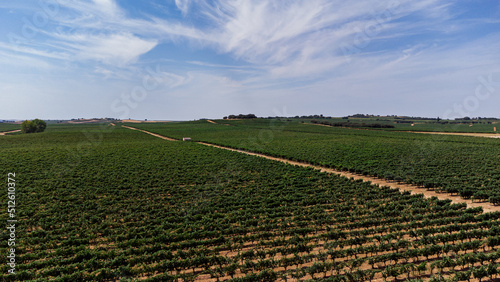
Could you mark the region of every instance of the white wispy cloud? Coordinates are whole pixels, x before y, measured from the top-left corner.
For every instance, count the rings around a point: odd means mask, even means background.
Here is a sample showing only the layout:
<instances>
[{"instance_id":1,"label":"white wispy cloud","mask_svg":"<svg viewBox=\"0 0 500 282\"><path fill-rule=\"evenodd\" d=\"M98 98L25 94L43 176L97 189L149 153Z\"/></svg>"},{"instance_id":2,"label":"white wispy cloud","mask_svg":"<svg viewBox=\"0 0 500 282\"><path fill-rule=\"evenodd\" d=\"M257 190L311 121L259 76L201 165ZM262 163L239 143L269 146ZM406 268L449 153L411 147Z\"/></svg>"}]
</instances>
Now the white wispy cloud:
<instances>
[{"instance_id":1,"label":"white wispy cloud","mask_svg":"<svg viewBox=\"0 0 500 282\"><path fill-rule=\"evenodd\" d=\"M44 59L38 58L35 56L19 53L13 53L11 49L3 50L0 45L0 62L2 66L9 70L22 67L22 68L34 70L35 69L40 69L44 70L51 69L52 65Z\"/></svg>"},{"instance_id":2,"label":"white wispy cloud","mask_svg":"<svg viewBox=\"0 0 500 282\"><path fill-rule=\"evenodd\" d=\"M306 74L308 69L312 74L334 68L339 65L339 61L333 57L343 57L340 47L342 43L355 45L360 36L370 36L369 41L374 41L382 34L391 32L398 32L398 26L389 23L410 14L429 10L433 11L434 22L441 20L435 16L439 13L446 13L447 5L443 5L437 0L428 0L416 4L412 1L398 1L387 4L382 4L372 1L357 1L353 2L316 0L304 1L252 1L237 0L233 1L216 1L214 5L201 4L202 10L197 12L204 15L214 23L214 28L206 32L210 35L211 42L220 52L229 53L236 57L255 64L273 66L277 69L271 69L271 73L282 75L286 75L283 70L289 69L290 76ZM319 67L311 67L307 64L321 63ZM331 63L329 69L327 61Z\"/></svg>"},{"instance_id":3,"label":"white wispy cloud","mask_svg":"<svg viewBox=\"0 0 500 282\"><path fill-rule=\"evenodd\" d=\"M121 13L122 11L114 0L93 0L97 7L97 9L103 12L107 15L115 16L116 15Z\"/></svg>"},{"instance_id":4,"label":"white wispy cloud","mask_svg":"<svg viewBox=\"0 0 500 282\"><path fill-rule=\"evenodd\" d=\"M115 21L116 20L124 17L125 12L121 9L115 0L93 0L89 1L81 0L77 0L73 1L69 0L58 0L57 2L61 9L61 13L64 12L71 12L66 19L67 20L75 16L74 12L78 13L77 17L72 19L76 22L79 20L84 20L90 18L94 19L98 23ZM65 15L59 15L60 17Z\"/></svg>"},{"instance_id":5,"label":"white wispy cloud","mask_svg":"<svg viewBox=\"0 0 500 282\"><path fill-rule=\"evenodd\" d=\"M177 7L184 15L187 14L188 10L189 10L190 2L189 0L175 0L175 3Z\"/></svg>"},{"instance_id":6,"label":"white wispy cloud","mask_svg":"<svg viewBox=\"0 0 500 282\"><path fill-rule=\"evenodd\" d=\"M362 112L374 105L390 108L391 101L411 101L422 108L435 95L450 98L470 85L473 92L476 75L497 70L499 34L491 34L489 38L479 35L468 44L464 34L484 25L499 24L498 18L462 17L463 9L457 8L460 4L442 0L349 1L339 0L272 0L176 0L165 6L166 11L152 15L128 10L122 2L114 0L58 0L58 13L51 15L48 23L38 30L35 38L16 45L0 42L0 64L11 67L50 70L59 76L75 74L72 84L83 76L96 84L77 92L83 97L86 92L104 92L119 96L142 83L144 77L149 75L145 68L164 63L165 69L156 73L161 85L147 98L154 102L150 106L163 113L163 104L174 98L168 109L175 112L179 104L194 99L196 105L184 113L199 111L204 114L233 107L244 112L246 108L258 108L263 112L268 103L276 106L317 105L318 99L325 108L346 102L354 111ZM16 12L29 16L28 8L35 14L41 8L17 3L0 5L9 9L19 7ZM168 52L173 45L182 50L184 57L191 50L203 50L191 58L177 58ZM61 84L59 98L75 87L57 77L53 80ZM159 2L143 4L154 6L164 4ZM440 112L439 106L433 104L434 112ZM47 81L41 88L55 85ZM314 99L307 98L304 93L311 95ZM358 103L365 106L357 108Z\"/></svg>"},{"instance_id":7,"label":"white wispy cloud","mask_svg":"<svg viewBox=\"0 0 500 282\"><path fill-rule=\"evenodd\" d=\"M36 46L28 47L30 46L17 45L7 44L0 42L0 50L2 49L5 51L10 51L18 54L22 54L35 57L42 58L65 60L69 58L69 55L64 53L44 50L39 48L36 48Z\"/></svg>"},{"instance_id":8,"label":"white wispy cloud","mask_svg":"<svg viewBox=\"0 0 500 282\"><path fill-rule=\"evenodd\" d=\"M168 88L175 88L184 85L188 83L192 80L192 75L188 73L187 75L180 75L173 73L163 71L165 72L161 72L158 78L162 85L167 87Z\"/></svg>"},{"instance_id":9,"label":"white wispy cloud","mask_svg":"<svg viewBox=\"0 0 500 282\"><path fill-rule=\"evenodd\" d=\"M91 36L84 39L77 47L77 56L84 60L91 59L115 65L126 65L136 61L140 55L147 53L156 46L158 42L155 40L145 40L131 34L124 33L122 34L116 34L101 36Z\"/></svg>"},{"instance_id":10,"label":"white wispy cloud","mask_svg":"<svg viewBox=\"0 0 500 282\"><path fill-rule=\"evenodd\" d=\"M176 0L175 4L185 17L202 17L211 23L207 26L197 26L173 20L153 17L139 19L128 16L115 0L70 1L60 0L61 11L55 19L60 29L43 31L53 46L64 46L68 48L58 50L65 55L69 54L81 60L93 59L107 64L126 65L135 62L139 56L148 52L160 43L168 41L176 42L180 39L191 41L201 48L214 48L219 52L228 54L252 64L276 67L271 73L285 75L284 69L289 68L291 76L304 74L308 68L313 73L328 70L327 62L331 63L330 69L338 66L339 62L334 57L342 57L340 44L354 44L361 33L369 32L372 27L377 33L370 35L372 41L385 32L398 33L397 26L387 23L391 21L415 12L432 11L432 19L439 20L438 14L447 14L447 5L438 0L414 1L402 0L385 4L367 0L351 2L336 0L264 1L252 1L240 0L226 1ZM321 63L320 67L307 67L308 63Z\"/></svg>"}]
</instances>

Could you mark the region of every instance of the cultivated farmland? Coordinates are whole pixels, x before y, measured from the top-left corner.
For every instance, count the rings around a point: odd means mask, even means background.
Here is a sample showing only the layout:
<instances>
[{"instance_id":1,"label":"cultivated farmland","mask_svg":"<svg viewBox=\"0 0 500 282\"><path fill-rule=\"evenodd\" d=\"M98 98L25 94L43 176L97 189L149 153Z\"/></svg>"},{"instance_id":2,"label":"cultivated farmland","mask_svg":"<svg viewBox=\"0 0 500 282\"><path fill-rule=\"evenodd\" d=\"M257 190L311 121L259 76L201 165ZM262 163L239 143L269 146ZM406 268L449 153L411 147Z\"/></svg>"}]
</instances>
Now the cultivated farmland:
<instances>
[{"instance_id":1,"label":"cultivated farmland","mask_svg":"<svg viewBox=\"0 0 500 282\"><path fill-rule=\"evenodd\" d=\"M490 202L496 204L500 204L500 157L500 139L443 135L434 135L403 132L338 128L304 124L292 121L260 120L242 121L220 121L230 125L216 124L199 121L188 124L138 124L137 127L167 136L177 138L189 136L196 140L230 147L264 153L268 155L300 161L352 172L421 186L431 190L459 195L464 198Z\"/></svg>"},{"instance_id":2,"label":"cultivated farmland","mask_svg":"<svg viewBox=\"0 0 500 282\"><path fill-rule=\"evenodd\" d=\"M0 123L0 133L8 132L11 131L16 130L20 130L21 127L20 124L6 123Z\"/></svg>"},{"instance_id":3,"label":"cultivated farmland","mask_svg":"<svg viewBox=\"0 0 500 282\"><path fill-rule=\"evenodd\" d=\"M482 213L481 209L467 209L465 205L400 192L396 190L317 171L189 142L169 141L121 126L96 125L54 125L41 134L6 136L0 138L2 176L15 171L18 226L16 230L17 275L6 275L8 265L1 265L3 280L114 281L118 280L179 281L208 280L261 281L311 279L335 281L352 281L422 279L488 280L499 277L500 264L500 213ZM260 121L244 126L235 121L232 126L203 122L131 125L171 137L185 137L254 150L334 166L350 158L330 159L338 153L352 158L350 165L363 171L374 167L361 162L362 157L371 156L390 174L396 151L415 141L407 133L351 131L296 124ZM457 137L435 141L473 148L471 142ZM481 140L472 152L480 152L498 140ZM432 160L422 149L414 155ZM381 138L392 140L385 152ZM2 208L0 220L6 222L7 212ZM368 139L375 141L373 147L367 147ZM0 252L7 253L7 246L3 243ZM303 137L302 146L293 141ZM7 233L1 233L3 242L7 241ZM258 138L271 132L269 139ZM478 177L486 178L485 169ZM355 146L346 146L355 139Z\"/></svg>"}]
</instances>

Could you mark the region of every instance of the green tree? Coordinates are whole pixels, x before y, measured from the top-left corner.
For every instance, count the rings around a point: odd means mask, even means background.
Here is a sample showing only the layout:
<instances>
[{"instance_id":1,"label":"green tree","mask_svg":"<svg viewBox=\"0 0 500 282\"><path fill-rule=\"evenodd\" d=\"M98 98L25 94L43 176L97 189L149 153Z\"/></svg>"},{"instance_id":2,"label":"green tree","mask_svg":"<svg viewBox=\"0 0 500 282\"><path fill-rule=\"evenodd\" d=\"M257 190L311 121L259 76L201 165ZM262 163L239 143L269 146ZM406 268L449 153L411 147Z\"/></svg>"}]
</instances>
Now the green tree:
<instances>
[{"instance_id":1,"label":"green tree","mask_svg":"<svg viewBox=\"0 0 500 282\"><path fill-rule=\"evenodd\" d=\"M43 120L37 119L33 119L35 120L26 120L21 123L21 131L24 133L32 133L43 132L46 128L46 124Z\"/></svg>"}]
</instances>

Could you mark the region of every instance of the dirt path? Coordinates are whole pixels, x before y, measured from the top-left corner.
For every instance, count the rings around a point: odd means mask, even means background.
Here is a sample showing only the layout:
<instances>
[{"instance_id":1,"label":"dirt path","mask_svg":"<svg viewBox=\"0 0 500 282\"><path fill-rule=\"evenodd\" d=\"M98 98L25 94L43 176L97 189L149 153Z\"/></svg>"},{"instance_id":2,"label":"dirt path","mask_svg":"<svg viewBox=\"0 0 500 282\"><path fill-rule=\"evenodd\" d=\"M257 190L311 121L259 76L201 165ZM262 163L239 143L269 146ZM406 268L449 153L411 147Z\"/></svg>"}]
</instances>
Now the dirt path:
<instances>
[{"instance_id":1,"label":"dirt path","mask_svg":"<svg viewBox=\"0 0 500 282\"><path fill-rule=\"evenodd\" d=\"M21 132L20 131L22 130L18 129L20 130L15 130L4 132L0 132L0 136L3 136L9 133Z\"/></svg>"},{"instance_id":2,"label":"dirt path","mask_svg":"<svg viewBox=\"0 0 500 282\"><path fill-rule=\"evenodd\" d=\"M443 200L448 199L455 203L466 203L470 207L483 207L484 212L491 212L500 211L500 206L494 206L488 202L474 202L464 199L459 196L455 196L445 193L439 193L412 185L406 184L401 184L386 180L352 173L333 169L300 162L293 161L286 159L273 157L258 153L249 152L241 150L211 144L202 142L197 142L200 144L247 154L281 162L297 166L314 168L324 172L336 174L349 178L357 179L361 179L364 181L369 181L374 184L377 184L381 186L388 186L392 188L396 188L402 191L408 191L414 194L422 194L427 198L436 197Z\"/></svg>"},{"instance_id":3,"label":"dirt path","mask_svg":"<svg viewBox=\"0 0 500 282\"><path fill-rule=\"evenodd\" d=\"M229 124L221 124L211 120L207 120L207 122L214 124L221 125L232 126Z\"/></svg>"},{"instance_id":4,"label":"dirt path","mask_svg":"<svg viewBox=\"0 0 500 282\"><path fill-rule=\"evenodd\" d=\"M496 138L500 138L500 134L490 133L469 133L449 132L430 132L408 131L403 131L406 132L414 133L427 134L448 135L468 136L477 137Z\"/></svg>"},{"instance_id":5,"label":"dirt path","mask_svg":"<svg viewBox=\"0 0 500 282\"><path fill-rule=\"evenodd\" d=\"M495 206L487 202L471 202L473 201L464 199L459 196L453 196L447 193L440 193L413 185L396 183L395 182L368 176L360 175L352 173L319 166L306 163L298 162L282 158L272 157L264 154L245 151L203 142L196 142L203 145L204 145L237 152L249 155L256 156L297 166L314 168L323 172L337 174L348 178L359 179L383 186L388 186L392 188L396 188L402 191L408 191L412 194L423 194L425 198L437 197L439 199L444 200L448 199L452 201L452 203L466 203L468 207L482 207L484 212L493 212L500 211L500 206ZM127 128L141 131L163 139L174 141L178 141L177 140L165 137L157 134L127 126L122 126Z\"/></svg>"},{"instance_id":6,"label":"dirt path","mask_svg":"<svg viewBox=\"0 0 500 282\"><path fill-rule=\"evenodd\" d=\"M121 122L126 123L160 123L169 122L171 121L163 120L140 120L128 119L124 119L126 120L121 120Z\"/></svg>"},{"instance_id":7,"label":"dirt path","mask_svg":"<svg viewBox=\"0 0 500 282\"><path fill-rule=\"evenodd\" d=\"M494 133L477 133L445 132L421 131L408 131L390 130L386 130L384 131L391 132L406 132L411 133L426 134L447 135L466 136L477 137L496 138L500 138L500 134ZM364 130L372 130L381 131L377 129L356 128L344 127L340 127L343 128L351 129ZM332 126L323 124L305 123L303 124L305 124L321 126L330 127L334 127Z\"/></svg>"},{"instance_id":8,"label":"dirt path","mask_svg":"<svg viewBox=\"0 0 500 282\"><path fill-rule=\"evenodd\" d=\"M123 125L121 126L125 128L126 128L143 132L154 136L159 138L171 141L178 141L178 140L171 138L160 135L155 133L149 132L145 130L143 130L136 128Z\"/></svg>"}]
</instances>

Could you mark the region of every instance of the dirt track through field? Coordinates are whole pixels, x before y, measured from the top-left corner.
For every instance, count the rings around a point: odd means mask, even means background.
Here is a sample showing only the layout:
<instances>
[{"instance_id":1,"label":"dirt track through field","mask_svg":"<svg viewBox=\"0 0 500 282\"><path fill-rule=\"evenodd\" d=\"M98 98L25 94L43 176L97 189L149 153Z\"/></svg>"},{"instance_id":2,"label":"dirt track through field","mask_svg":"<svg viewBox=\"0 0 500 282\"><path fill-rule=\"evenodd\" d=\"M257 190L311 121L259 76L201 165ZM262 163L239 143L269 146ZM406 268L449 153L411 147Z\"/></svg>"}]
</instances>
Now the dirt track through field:
<instances>
[{"instance_id":1,"label":"dirt track through field","mask_svg":"<svg viewBox=\"0 0 500 282\"><path fill-rule=\"evenodd\" d=\"M408 191L412 194L423 194L425 198L437 197L438 199L445 200L449 199L454 203L466 203L468 207L482 207L484 212L495 212L500 211L500 206L495 206L487 202L472 202L472 200L466 200L457 195L456 196L446 193L440 193L416 186L387 180L374 177L366 176L352 173L319 166L301 162L293 161L287 159L274 157L259 153L255 153L246 151L203 142L196 142L200 144L213 147L237 152L281 162L293 165L312 168L328 173L336 174L356 180L360 179L364 181L368 181L374 184L378 184L380 186L387 186L398 189L401 191ZM131 127L125 126L123 124L123 127L135 130L138 130L151 135L164 139L172 141L178 141L178 140L170 138L157 134Z\"/></svg>"},{"instance_id":2,"label":"dirt track through field","mask_svg":"<svg viewBox=\"0 0 500 282\"><path fill-rule=\"evenodd\" d=\"M423 131L405 131L389 130L385 130L388 132L404 132L413 133L424 134L445 135L466 136L474 137L495 138L500 138L500 133L471 133L459 132L455 132ZM360 130L380 131L379 129L375 129L357 128L342 127L342 128L346 128ZM307 123L305 124L312 125L322 126L329 127L333 127L333 126L322 124Z\"/></svg>"},{"instance_id":3,"label":"dirt track through field","mask_svg":"<svg viewBox=\"0 0 500 282\"><path fill-rule=\"evenodd\" d=\"M0 132L0 136L3 136L9 133L21 132L19 131L21 131L19 128L18 130L14 130L5 132Z\"/></svg>"},{"instance_id":4,"label":"dirt track through field","mask_svg":"<svg viewBox=\"0 0 500 282\"><path fill-rule=\"evenodd\" d=\"M159 134L154 133L144 130L143 130L136 128L123 125L121 126L125 128L126 128L143 132L154 136L159 138L171 141L178 141L178 140L171 138L163 136Z\"/></svg>"},{"instance_id":5,"label":"dirt track through field","mask_svg":"<svg viewBox=\"0 0 500 282\"><path fill-rule=\"evenodd\" d=\"M227 124L221 124L211 120L207 120L207 122L218 125L223 125L230 126L232 125L225 123Z\"/></svg>"},{"instance_id":6,"label":"dirt track through field","mask_svg":"<svg viewBox=\"0 0 500 282\"><path fill-rule=\"evenodd\" d=\"M500 138L500 134L484 133L470 133L450 132L427 132L421 131L423 132L415 131L403 131L406 132L423 134L427 134L446 135L467 136L476 137L495 138Z\"/></svg>"}]
</instances>

